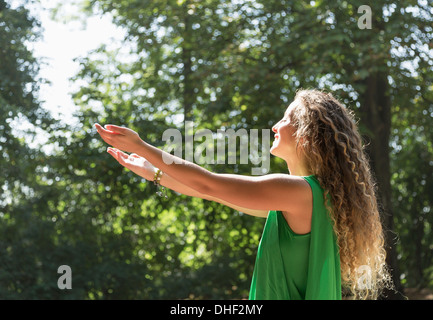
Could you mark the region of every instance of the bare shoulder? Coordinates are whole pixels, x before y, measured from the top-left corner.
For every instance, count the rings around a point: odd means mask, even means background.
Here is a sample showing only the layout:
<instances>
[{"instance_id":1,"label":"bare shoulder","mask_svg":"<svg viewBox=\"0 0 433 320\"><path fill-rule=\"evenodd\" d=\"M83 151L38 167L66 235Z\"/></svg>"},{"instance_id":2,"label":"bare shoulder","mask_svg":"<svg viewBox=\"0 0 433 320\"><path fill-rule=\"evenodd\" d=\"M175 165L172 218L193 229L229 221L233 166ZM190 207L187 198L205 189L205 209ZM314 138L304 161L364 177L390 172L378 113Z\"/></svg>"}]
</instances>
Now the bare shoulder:
<instances>
[{"instance_id":1,"label":"bare shoulder","mask_svg":"<svg viewBox=\"0 0 433 320\"><path fill-rule=\"evenodd\" d=\"M271 174L266 176L272 183L276 188L283 188L284 191L288 192L287 196L293 201L303 203L301 202L306 202L311 201L312 197L312 192L310 184L301 176L297 176L286 174Z\"/></svg>"},{"instance_id":2,"label":"bare shoulder","mask_svg":"<svg viewBox=\"0 0 433 320\"><path fill-rule=\"evenodd\" d=\"M289 206L287 210L282 210L282 213L287 223L292 230L294 232L298 234L308 234L311 230L311 226L313 206L313 196L311 187L309 183L302 177L292 176L297 185L296 189L297 191L296 193L298 197L296 201L295 201Z\"/></svg>"},{"instance_id":3,"label":"bare shoulder","mask_svg":"<svg viewBox=\"0 0 433 320\"><path fill-rule=\"evenodd\" d=\"M270 210L276 210L288 212L289 215L294 216L301 216L311 211L312 207L312 190L310 185L303 177L286 174L271 174L262 177L262 179L267 180L268 183L266 185L268 189L266 193L269 199L273 199L275 206L270 207Z\"/></svg>"}]
</instances>

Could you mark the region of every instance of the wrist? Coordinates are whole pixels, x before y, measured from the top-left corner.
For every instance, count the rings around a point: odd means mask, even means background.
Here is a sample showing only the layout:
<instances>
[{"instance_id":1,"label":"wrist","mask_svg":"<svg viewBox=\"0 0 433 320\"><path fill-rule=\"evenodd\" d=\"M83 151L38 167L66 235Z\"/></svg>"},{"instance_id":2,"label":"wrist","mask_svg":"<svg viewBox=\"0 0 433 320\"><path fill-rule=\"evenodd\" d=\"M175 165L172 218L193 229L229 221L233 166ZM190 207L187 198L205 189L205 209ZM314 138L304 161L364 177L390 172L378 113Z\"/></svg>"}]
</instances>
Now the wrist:
<instances>
[{"instance_id":1,"label":"wrist","mask_svg":"<svg viewBox=\"0 0 433 320\"><path fill-rule=\"evenodd\" d=\"M136 145L136 149L138 149L134 152L138 154L139 154L145 150L148 145L145 141L140 138L139 139Z\"/></svg>"}]
</instances>

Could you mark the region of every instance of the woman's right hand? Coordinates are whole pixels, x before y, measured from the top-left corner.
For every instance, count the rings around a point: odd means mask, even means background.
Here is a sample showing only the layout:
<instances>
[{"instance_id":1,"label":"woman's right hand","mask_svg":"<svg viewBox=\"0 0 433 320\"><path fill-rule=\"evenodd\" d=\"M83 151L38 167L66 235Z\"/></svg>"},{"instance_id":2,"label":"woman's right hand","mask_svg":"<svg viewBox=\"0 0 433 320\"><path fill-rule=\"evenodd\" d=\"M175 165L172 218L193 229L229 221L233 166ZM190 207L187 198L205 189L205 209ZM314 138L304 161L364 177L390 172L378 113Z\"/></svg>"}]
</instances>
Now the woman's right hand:
<instances>
[{"instance_id":1,"label":"woman's right hand","mask_svg":"<svg viewBox=\"0 0 433 320\"><path fill-rule=\"evenodd\" d=\"M149 161L142 157L134 153L129 155L117 149L109 147L106 151L111 155L123 166L149 181L153 181L156 169Z\"/></svg>"}]
</instances>

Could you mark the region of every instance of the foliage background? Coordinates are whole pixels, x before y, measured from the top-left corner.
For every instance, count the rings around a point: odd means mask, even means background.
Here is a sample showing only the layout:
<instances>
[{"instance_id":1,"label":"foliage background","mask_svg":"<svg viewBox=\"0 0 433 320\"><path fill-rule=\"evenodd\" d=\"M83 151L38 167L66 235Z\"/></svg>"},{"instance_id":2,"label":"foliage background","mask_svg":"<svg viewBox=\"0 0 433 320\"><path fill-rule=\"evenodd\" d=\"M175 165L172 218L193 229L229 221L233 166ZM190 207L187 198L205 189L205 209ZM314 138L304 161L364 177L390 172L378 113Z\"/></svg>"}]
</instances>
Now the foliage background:
<instances>
[{"instance_id":1,"label":"foliage background","mask_svg":"<svg viewBox=\"0 0 433 320\"><path fill-rule=\"evenodd\" d=\"M380 0L370 4L373 14L372 29L359 29L357 23L361 14L356 11L365 1L277 1L169 0L161 1L115 0L85 0L77 2L85 15L112 14L115 23L127 30L127 37L120 48L102 47L79 59L80 71L71 81L81 86L74 94L74 102L79 108L77 125L71 126L54 119L43 107L37 93L42 82L38 74L39 63L25 45L41 35L40 24L25 5L12 10L8 1L0 0L0 299L227 299L247 297L257 249L264 221L215 203L171 193L168 200L157 198L153 185L119 166L105 151L106 147L91 126L96 122L122 124L137 130L143 138L163 148L162 134L166 128L182 128L184 120L194 120L195 129L268 128L278 121L299 87L317 87L330 90L357 113L379 187L384 220L388 233L389 260L397 287L401 293L406 288L433 288L432 204L433 200L433 104L432 65L433 10L428 1L410 0L394 1ZM63 264L69 265L73 272L73 290L59 290L57 268ZM251 165L204 165L215 172L250 173ZM28 145L41 129L49 136L49 149ZM270 172L286 172L285 164L272 157ZM126 47L129 51L127 60L122 55Z\"/></svg>"}]
</instances>

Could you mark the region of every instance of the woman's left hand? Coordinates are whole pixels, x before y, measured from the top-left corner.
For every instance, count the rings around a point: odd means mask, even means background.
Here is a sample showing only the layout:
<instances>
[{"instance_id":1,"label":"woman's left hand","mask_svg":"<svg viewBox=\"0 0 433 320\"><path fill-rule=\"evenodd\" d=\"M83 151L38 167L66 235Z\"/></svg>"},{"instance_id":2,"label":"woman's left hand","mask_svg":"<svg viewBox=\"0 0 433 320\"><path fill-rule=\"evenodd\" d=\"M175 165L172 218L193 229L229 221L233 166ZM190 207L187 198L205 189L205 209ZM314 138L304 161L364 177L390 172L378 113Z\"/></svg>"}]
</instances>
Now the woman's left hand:
<instances>
[{"instance_id":1,"label":"woman's left hand","mask_svg":"<svg viewBox=\"0 0 433 320\"><path fill-rule=\"evenodd\" d=\"M121 165L149 181L153 181L155 175L156 169L151 163L144 158L134 153L129 155L119 150L109 147L106 151L115 158Z\"/></svg>"},{"instance_id":2,"label":"woman's left hand","mask_svg":"<svg viewBox=\"0 0 433 320\"><path fill-rule=\"evenodd\" d=\"M123 151L132 153L137 151L138 148L144 143L143 141L136 132L128 128L114 125L105 125L105 128L98 124L95 124L97 131L105 142L118 149Z\"/></svg>"}]
</instances>

